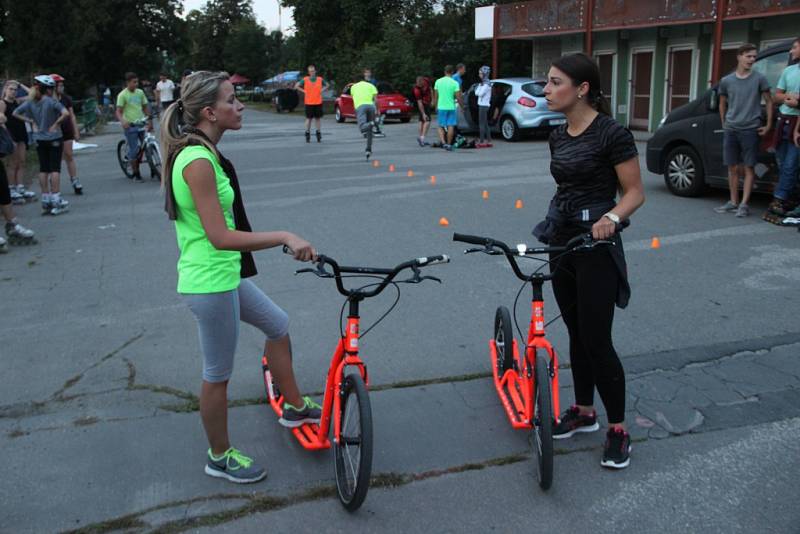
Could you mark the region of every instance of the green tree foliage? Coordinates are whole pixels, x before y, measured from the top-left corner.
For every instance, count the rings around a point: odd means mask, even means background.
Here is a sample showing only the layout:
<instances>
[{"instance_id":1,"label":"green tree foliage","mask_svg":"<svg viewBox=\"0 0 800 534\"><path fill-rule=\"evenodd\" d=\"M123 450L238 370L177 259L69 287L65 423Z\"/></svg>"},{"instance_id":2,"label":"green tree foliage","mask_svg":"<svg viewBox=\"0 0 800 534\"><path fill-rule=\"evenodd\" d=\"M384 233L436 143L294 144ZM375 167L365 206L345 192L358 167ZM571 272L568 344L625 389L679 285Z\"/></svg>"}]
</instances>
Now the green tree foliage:
<instances>
[{"instance_id":1,"label":"green tree foliage","mask_svg":"<svg viewBox=\"0 0 800 534\"><path fill-rule=\"evenodd\" d=\"M238 73L247 77L254 81L263 79L268 70L267 55L271 39L266 33L265 28L252 19L247 18L237 22L232 28L226 39L223 54L224 68L231 73Z\"/></svg>"}]
</instances>

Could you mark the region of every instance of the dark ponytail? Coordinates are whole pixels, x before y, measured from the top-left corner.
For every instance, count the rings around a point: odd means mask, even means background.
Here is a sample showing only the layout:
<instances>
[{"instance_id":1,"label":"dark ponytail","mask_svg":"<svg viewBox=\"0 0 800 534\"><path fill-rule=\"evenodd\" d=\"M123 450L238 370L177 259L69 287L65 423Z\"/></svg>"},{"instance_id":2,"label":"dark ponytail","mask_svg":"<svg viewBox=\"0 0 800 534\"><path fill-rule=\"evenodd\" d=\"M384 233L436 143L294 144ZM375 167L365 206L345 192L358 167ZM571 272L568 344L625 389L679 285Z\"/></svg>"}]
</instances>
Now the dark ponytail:
<instances>
[{"instance_id":1,"label":"dark ponytail","mask_svg":"<svg viewBox=\"0 0 800 534\"><path fill-rule=\"evenodd\" d=\"M611 116L611 110L607 99L601 90L600 73L599 68L595 61L584 53L574 53L565 55L553 62L552 66L565 73L571 80L574 86L578 86L585 82L589 84L589 90L587 94L587 99L590 105L598 112L605 115Z\"/></svg>"}]
</instances>

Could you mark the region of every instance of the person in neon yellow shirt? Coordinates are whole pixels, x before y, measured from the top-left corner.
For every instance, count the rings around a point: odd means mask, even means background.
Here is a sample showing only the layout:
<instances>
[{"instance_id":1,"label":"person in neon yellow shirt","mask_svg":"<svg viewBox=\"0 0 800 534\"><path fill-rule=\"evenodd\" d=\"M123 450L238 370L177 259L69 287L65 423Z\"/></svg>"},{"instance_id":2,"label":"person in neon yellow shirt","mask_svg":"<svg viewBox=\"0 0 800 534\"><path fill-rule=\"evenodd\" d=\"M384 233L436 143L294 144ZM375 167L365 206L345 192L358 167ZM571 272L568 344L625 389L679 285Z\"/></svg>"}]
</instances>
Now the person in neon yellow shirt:
<instances>
[{"instance_id":1,"label":"person in neon yellow shirt","mask_svg":"<svg viewBox=\"0 0 800 534\"><path fill-rule=\"evenodd\" d=\"M205 474L237 483L253 483L265 478L266 470L230 444L228 432L227 385L232 373L240 321L253 325L263 332L266 338L264 352L269 353L270 369L285 400L279 424L293 428L308 423L320 423L321 407L308 397L301 396L293 373L287 314L270 299L250 278L257 273L251 252L286 245L299 261L310 261L318 255L311 244L293 233L283 231L253 232L247 220L238 180L233 164L220 154L217 145L225 131L241 129L243 105L239 101L226 73L200 71L187 76L181 86L181 97L167 109L162 119L161 134L165 163L162 181L166 195L166 210L175 227L180 256L178 263L178 292L197 319L203 362L203 378L200 397L200 414L209 444Z\"/></svg>"},{"instance_id":2,"label":"person in neon yellow shirt","mask_svg":"<svg viewBox=\"0 0 800 534\"><path fill-rule=\"evenodd\" d=\"M434 87L433 107L437 108L437 120L439 124L439 136L442 143L442 147L448 150L452 150L452 145L457 123L457 105L461 98L461 91L458 82L452 78L453 68L451 65L447 65L444 70L444 76L436 81Z\"/></svg>"},{"instance_id":3,"label":"person in neon yellow shirt","mask_svg":"<svg viewBox=\"0 0 800 534\"><path fill-rule=\"evenodd\" d=\"M132 124L143 119L149 115L148 101L143 91L138 88L139 81L137 75L129 71L126 75L126 88L119 93L116 103L116 115L123 129L128 148L128 159L131 163L134 181L142 181L139 171L139 163L138 159L140 127ZM147 129L152 130L152 123L148 122Z\"/></svg>"},{"instance_id":4,"label":"person in neon yellow shirt","mask_svg":"<svg viewBox=\"0 0 800 534\"><path fill-rule=\"evenodd\" d=\"M359 127L362 134L366 136L367 142L365 153L367 161L371 157L372 151L373 131L373 127L377 111L375 103L378 91L375 85L371 83L365 75L365 79L356 83L351 86L350 90ZM371 71L366 68L365 73Z\"/></svg>"}]
</instances>

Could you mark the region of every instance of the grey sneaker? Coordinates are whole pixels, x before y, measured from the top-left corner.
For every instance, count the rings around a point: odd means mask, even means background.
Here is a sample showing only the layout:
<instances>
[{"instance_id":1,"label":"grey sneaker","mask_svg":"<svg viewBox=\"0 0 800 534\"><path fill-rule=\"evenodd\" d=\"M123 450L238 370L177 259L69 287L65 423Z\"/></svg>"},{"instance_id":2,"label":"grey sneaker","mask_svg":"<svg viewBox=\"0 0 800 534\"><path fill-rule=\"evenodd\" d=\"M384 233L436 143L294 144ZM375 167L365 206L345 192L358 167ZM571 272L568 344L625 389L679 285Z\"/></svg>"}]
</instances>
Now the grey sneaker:
<instances>
[{"instance_id":1,"label":"grey sneaker","mask_svg":"<svg viewBox=\"0 0 800 534\"><path fill-rule=\"evenodd\" d=\"M285 427L294 428L310 423L319 423L321 419L321 406L306 396L307 397L303 397L304 403L303 407L299 409L292 405L285 402L283 406L283 413L278 422Z\"/></svg>"},{"instance_id":2,"label":"grey sneaker","mask_svg":"<svg viewBox=\"0 0 800 534\"><path fill-rule=\"evenodd\" d=\"M736 212L735 216L739 218L747 217L750 213L748 204L742 203L741 203L736 211Z\"/></svg>"},{"instance_id":3,"label":"grey sneaker","mask_svg":"<svg viewBox=\"0 0 800 534\"><path fill-rule=\"evenodd\" d=\"M714 208L714 211L718 213L727 213L736 212L739 206L731 201L727 201L724 205Z\"/></svg>"},{"instance_id":4,"label":"grey sneaker","mask_svg":"<svg viewBox=\"0 0 800 534\"><path fill-rule=\"evenodd\" d=\"M234 483L243 484L257 482L264 479L267 475L266 471L263 467L256 465L251 458L247 457L235 448L229 448L221 457L215 458L209 448L207 454L208 460L205 469L205 473L209 476L226 479Z\"/></svg>"}]
</instances>

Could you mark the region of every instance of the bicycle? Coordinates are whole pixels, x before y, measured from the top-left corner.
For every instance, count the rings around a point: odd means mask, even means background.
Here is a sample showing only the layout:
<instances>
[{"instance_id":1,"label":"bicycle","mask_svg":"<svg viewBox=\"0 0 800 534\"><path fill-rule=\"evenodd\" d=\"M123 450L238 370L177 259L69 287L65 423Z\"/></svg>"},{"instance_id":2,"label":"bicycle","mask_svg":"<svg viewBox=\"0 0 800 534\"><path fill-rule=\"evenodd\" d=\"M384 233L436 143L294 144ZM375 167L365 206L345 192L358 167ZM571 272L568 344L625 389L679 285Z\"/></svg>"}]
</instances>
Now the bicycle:
<instances>
[{"instance_id":1,"label":"bicycle","mask_svg":"<svg viewBox=\"0 0 800 534\"><path fill-rule=\"evenodd\" d=\"M338 496L344 508L351 512L358 509L366 497L371 473L373 446L372 412L368 394L368 377L366 365L359 355L359 341L394 309L400 297L399 283L420 283L425 280L442 281L435 277L421 275L421 267L450 262L446 255L419 258L402 263L391 269L341 266L330 257L319 255L316 268L298 269L295 274L312 273L321 278L334 278L339 293L346 297L340 313L340 336L330 363L325 384L320 424L307 424L290 429L301 445L309 450L333 449L333 461ZM367 329L360 333L359 305L363 300L377 296L391 284L397 291L397 297L389 310ZM282 416L283 398L269 370L268 355L264 354L261 362L267 400L278 417ZM379 282L352 289L345 288L342 279L348 277L363 277L378 278ZM413 274L408 280L394 281L395 277L404 269L411 269ZM342 329L344 307L349 303L346 328ZM345 374L345 367L355 367L359 371ZM328 438L333 415L333 442ZM326 264L332 268L332 272L325 269ZM283 252L292 253L285 246Z\"/></svg>"},{"instance_id":2,"label":"bicycle","mask_svg":"<svg viewBox=\"0 0 800 534\"><path fill-rule=\"evenodd\" d=\"M152 128L149 129L145 128L146 124L151 121L154 115L132 122L130 126L138 128L139 142L139 148L136 158L141 168L142 163L146 160L150 171L150 176L151 180L161 180L162 158L158 141L152 132ZM119 164L123 172L128 179L133 179L134 175L132 165L128 158L128 144L126 138L118 142L117 149L117 155Z\"/></svg>"},{"instance_id":3,"label":"bicycle","mask_svg":"<svg viewBox=\"0 0 800 534\"><path fill-rule=\"evenodd\" d=\"M526 244L519 244L514 251L503 242L490 238L455 233L452 240L482 246L465 250L465 254L481 252L491 255L505 255L515 275L524 282L514 302L514 324L522 339L522 333L516 319L517 302L524 287L531 283L532 291L532 311L524 354L520 353L519 346L513 334L511 314L505 306L498 307L495 314L494 329L494 338L488 342L495 387L512 428L532 431L537 464L537 474L540 487L545 490L551 488L553 476L553 425L560 411L559 402L558 359L556 351L545 336L545 329L550 323L545 324L543 288L545 282L551 280L554 275L541 273L541 269L549 265L552 261L530 256L545 254L566 254L604 244L614 244L606 240L593 240L591 234L584 234L570 240L566 246L528 248ZM543 262L542 266L529 275L522 273L515 257L533 259Z\"/></svg>"}]
</instances>

